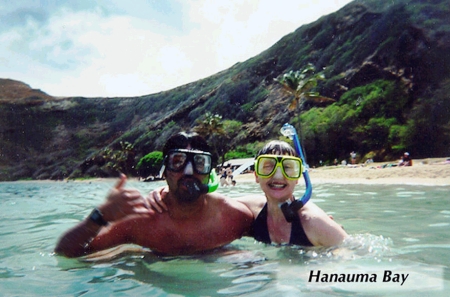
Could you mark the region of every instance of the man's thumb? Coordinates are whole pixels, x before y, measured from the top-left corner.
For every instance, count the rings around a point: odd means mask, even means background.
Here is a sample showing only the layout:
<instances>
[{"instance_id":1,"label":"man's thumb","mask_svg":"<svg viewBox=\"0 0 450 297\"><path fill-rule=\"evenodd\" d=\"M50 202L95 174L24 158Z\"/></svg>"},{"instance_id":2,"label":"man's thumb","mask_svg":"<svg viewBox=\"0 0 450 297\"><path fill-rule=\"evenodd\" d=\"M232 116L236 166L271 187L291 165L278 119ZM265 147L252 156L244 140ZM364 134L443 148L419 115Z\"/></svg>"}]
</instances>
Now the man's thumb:
<instances>
[{"instance_id":1,"label":"man's thumb","mask_svg":"<svg viewBox=\"0 0 450 297\"><path fill-rule=\"evenodd\" d=\"M120 174L120 178L116 185L115 186L116 189L120 189L120 188L124 187L125 184L127 180L127 176L124 174Z\"/></svg>"}]
</instances>

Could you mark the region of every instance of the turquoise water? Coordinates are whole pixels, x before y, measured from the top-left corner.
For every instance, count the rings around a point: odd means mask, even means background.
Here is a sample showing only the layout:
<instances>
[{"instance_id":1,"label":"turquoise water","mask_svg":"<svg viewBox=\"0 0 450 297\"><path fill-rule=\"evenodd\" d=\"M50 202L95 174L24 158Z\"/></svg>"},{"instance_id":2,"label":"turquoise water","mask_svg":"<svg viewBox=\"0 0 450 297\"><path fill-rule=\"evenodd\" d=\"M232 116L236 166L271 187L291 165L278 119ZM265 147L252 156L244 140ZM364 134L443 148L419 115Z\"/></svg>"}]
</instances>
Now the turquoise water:
<instances>
[{"instance_id":1,"label":"turquoise water","mask_svg":"<svg viewBox=\"0 0 450 297\"><path fill-rule=\"evenodd\" d=\"M0 296L232 296L447 296L450 291L450 208L448 195L450 187L379 185L343 185L321 184L314 187L312 200L335 218L351 236L351 240L337 249L329 249L269 246L255 242L250 238L240 239L223 248L205 255L185 257L159 257L148 251L137 251L118 254L114 258L86 260L68 259L54 255L52 251L60 235L88 215L93 207L102 202L113 182L9 182L0 184L0 243ZM231 197L260 191L256 184L240 184L236 187L218 189ZM149 183L129 182L128 186L147 192L163 183ZM360 273L360 282L326 281L333 275L349 277ZM402 286L402 275L408 275ZM296 196L302 195L300 186Z\"/></svg>"}]
</instances>

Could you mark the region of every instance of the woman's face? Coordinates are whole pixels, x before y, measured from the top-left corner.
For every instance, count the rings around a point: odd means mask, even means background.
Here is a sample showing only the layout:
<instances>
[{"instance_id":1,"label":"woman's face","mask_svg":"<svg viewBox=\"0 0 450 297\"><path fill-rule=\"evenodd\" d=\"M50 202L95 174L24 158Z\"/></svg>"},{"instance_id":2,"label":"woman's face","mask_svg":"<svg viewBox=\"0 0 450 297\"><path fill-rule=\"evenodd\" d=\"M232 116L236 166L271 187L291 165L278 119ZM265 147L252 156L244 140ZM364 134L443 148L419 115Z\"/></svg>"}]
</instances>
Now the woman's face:
<instances>
[{"instance_id":1,"label":"woman's face","mask_svg":"<svg viewBox=\"0 0 450 297\"><path fill-rule=\"evenodd\" d=\"M283 202L292 197L295 187L298 183L298 179L292 180L288 179L284 176L280 167L278 167L273 175L269 177L261 177L255 174L255 178L257 183L259 183L261 188L264 192L268 200L269 199L274 200L279 203Z\"/></svg>"}]
</instances>

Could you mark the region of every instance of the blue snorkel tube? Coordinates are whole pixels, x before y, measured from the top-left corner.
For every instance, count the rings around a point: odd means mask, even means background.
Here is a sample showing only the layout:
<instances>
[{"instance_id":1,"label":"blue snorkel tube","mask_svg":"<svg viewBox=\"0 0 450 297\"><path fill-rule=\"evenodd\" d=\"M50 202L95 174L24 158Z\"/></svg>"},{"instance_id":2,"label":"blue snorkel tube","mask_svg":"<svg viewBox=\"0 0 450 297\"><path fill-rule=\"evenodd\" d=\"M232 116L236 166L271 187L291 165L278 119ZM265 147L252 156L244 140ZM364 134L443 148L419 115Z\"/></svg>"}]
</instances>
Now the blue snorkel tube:
<instances>
[{"instance_id":1,"label":"blue snorkel tube","mask_svg":"<svg viewBox=\"0 0 450 297\"><path fill-rule=\"evenodd\" d=\"M281 134L293 140L295 149L297 153L300 157L304 165L303 174L304 179L306 187L305 193L301 199L283 203L280 207L285 217L288 222L292 222L293 218L297 215L297 211L303 207L309 200L312 194L312 187L309 176L308 169L309 166L307 165L305 157L295 128L286 122L280 130Z\"/></svg>"}]
</instances>

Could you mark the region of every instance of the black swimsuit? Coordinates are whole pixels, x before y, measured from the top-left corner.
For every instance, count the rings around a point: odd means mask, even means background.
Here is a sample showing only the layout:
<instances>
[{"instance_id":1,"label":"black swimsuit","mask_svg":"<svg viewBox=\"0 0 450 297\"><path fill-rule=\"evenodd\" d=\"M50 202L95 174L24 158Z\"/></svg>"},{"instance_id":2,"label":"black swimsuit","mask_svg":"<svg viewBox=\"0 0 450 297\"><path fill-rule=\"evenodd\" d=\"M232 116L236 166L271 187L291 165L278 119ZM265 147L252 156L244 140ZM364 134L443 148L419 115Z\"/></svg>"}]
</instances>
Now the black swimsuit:
<instances>
[{"instance_id":1,"label":"black swimsuit","mask_svg":"<svg viewBox=\"0 0 450 297\"><path fill-rule=\"evenodd\" d=\"M267 225L267 202L263 208L258 215L252 226L253 236L256 240L266 243L271 243L271 241ZM292 223L290 239L289 244L299 245L304 246L314 246L309 240L306 235L304 231L300 220L298 216L294 216L296 217Z\"/></svg>"}]
</instances>

